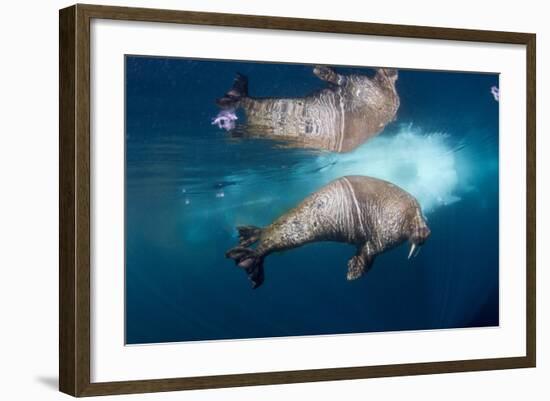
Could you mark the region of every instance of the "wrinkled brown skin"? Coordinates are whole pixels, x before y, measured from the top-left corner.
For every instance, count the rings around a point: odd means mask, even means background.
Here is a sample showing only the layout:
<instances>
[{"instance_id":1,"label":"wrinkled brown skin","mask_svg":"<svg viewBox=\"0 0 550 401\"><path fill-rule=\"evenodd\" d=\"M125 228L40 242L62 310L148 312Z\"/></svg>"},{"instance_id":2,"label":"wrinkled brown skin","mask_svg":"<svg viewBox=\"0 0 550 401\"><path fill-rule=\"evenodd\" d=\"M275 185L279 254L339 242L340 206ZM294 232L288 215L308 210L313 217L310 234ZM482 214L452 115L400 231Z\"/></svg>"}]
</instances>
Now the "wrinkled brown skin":
<instances>
[{"instance_id":1,"label":"wrinkled brown skin","mask_svg":"<svg viewBox=\"0 0 550 401\"><path fill-rule=\"evenodd\" d=\"M244 109L247 119L247 124L242 134L246 137L264 138L285 142L287 147L306 148L339 152L348 152L380 133L388 123L394 120L399 106L399 98L395 85L398 75L395 69L378 69L373 79L363 75L340 75L330 68L318 66L313 70L316 76L329 83L330 87L305 98L258 98L242 97L236 106Z\"/></svg>"},{"instance_id":2,"label":"wrinkled brown skin","mask_svg":"<svg viewBox=\"0 0 550 401\"><path fill-rule=\"evenodd\" d=\"M331 241L349 243L356 246L356 253L348 262L347 280L352 280L360 277L369 270L376 256L406 241L419 246L428 238L430 232L418 203L414 197L394 184L381 180L365 176L346 176L332 182L303 200L300 204L277 219L270 225L262 229L257 229L256 233L248 238L241 237L240 246L227 252L229 256L234 249L242 249L258 240L254 255L261 261L271 253L292 249L309 243L321 241ZM240 267L247 268L246 259L241 259ZM263 281L263 270L260 285Z\"/></svg>"}]
</instances>

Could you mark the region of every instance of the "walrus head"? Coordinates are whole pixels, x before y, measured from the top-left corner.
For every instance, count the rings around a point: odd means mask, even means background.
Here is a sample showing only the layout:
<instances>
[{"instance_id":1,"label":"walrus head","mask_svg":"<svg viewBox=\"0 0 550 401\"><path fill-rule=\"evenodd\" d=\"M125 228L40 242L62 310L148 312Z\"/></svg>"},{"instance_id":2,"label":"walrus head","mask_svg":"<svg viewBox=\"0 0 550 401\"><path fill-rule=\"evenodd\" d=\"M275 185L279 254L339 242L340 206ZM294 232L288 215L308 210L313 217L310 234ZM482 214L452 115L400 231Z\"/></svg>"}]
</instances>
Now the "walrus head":
<instances>
[{"instance_id":1,"label":"walrus head","mask_svg":"<svg viewBox=\"0 0 550 401\"><path fill-rule=\"evenodd\" d=\"M412 219L410 227L409 240L411 247L408 255L408 259L415 256L419 253L421 247L430 235L431 231L427 225L425 219L419 209L418 209L415 215Z\"/></svg>"}]
</instances>

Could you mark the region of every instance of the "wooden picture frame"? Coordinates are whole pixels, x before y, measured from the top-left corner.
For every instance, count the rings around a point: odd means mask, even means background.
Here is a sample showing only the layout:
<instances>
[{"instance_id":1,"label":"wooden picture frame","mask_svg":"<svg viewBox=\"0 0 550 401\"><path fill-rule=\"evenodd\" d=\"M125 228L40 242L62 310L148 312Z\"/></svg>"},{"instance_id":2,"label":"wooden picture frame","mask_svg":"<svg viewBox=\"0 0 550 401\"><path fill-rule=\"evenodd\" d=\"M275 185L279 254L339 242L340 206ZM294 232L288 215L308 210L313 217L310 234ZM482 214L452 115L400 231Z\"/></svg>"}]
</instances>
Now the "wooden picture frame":
<instances>
[{"instance_id":1,"label":"wooden picture frame","mask_svg":"<svg viewBox=\"0 0 550 401\"><path fill-rule=\"evenodd\" d=\"M79 4L60 10L59 18L60 96L59 113L60 133L59 252L60 257L59 318L59 391L75 396L87 396L257 385L351 379L534 367L536 359L535 274L535 157L535 107L535 61L536 38L534 34L337 21L162 10L88 5ZM527 258L525 262L526 286L526 356L514 357L359 367L332 368L309 370L249 373L217 376L188 377L112 382L91 382L90 375L91 354L90 349L90 173L90 20L101 19L189 24L217 26L351 34L459 41L486 42L526 45L527 99L526 139L527 143L527 213L526 242Z\"/></svg>"}]
</instances>

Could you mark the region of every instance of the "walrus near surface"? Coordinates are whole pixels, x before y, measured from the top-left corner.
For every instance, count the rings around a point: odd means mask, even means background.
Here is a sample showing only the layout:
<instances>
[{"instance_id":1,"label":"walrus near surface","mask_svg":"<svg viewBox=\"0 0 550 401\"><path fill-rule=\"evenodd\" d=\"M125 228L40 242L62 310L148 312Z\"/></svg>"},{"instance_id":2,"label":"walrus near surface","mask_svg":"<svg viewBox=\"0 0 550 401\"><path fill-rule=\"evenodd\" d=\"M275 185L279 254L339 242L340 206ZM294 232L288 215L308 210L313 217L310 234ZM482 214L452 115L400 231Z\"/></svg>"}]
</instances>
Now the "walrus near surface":
<instances>
[{"instance_id":1,"label":"walrus near surface","mask_svg":"<svg viewBox=\"0 0 550 401\"><path fill-rule=\"evenodd\" d=\"M237 227L239 234L239 245L226 252L226 257L233 259L238 266L245 270L255 289L264 282L264 272L263 265L265 257L272 253L298 247L308 243L320 241L330 241L350 243L357 247L356 253L348 262L347 280L354 280L370 269L377 255L398 245L408 239L411 244L409 258L418 252L419 248L429 236L430 232L418 203L414 197L400 188L386 181L364 176L346 176L332 182L310 195L297 206L281 216L268 226L263 228L248 226ZM255 250L248 247L257 242Z\"/></svg>"},{"instance_id":2,"label":"walrus near surface","mask_svg":"<svg viewBox=\"0 0 550 401\"><path fill-rule=\"evenodd\" d=\"M381 68L376 70L375 76L371 78L365 75L340 75L329 67L317 66L313 71L316 76L329 83L329 87L309 96L301 98L253 98L248 96L248 82L245 76L238 74L234 81L233 88L217 101L223 113L232 112L240 107L245 111L247 122L245 127L240 134L245 137L264 138L286 142L288 147L307 148L340 152L350 151L381 132L388 123L394 120L400 103L395 84L398 77L397 70Z\"/></svg>"}]
</instances>

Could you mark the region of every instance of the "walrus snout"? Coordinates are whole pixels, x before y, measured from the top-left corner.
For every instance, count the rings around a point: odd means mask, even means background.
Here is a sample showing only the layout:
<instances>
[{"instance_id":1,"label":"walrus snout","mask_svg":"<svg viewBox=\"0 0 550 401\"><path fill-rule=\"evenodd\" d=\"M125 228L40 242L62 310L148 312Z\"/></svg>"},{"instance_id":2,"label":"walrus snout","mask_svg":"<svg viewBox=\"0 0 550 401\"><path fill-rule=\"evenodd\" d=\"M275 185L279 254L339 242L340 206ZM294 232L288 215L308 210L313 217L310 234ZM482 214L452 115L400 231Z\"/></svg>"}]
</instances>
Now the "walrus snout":
<instances>
[{"instance_id":1,"label":"walrus snout","mask_svg":"<svg viewBox=\"0 0 550 401\"><path fill-rule=\"evenodd\" d=\"M420 250L420 248L425 242L430 235L431 231L422 217L417 216L412 233L409 238L409 240L411 247L408 255L408 259L410 259L417 256Z\"/></svg>"},{"instance_id":2,"label":"walrus snout","mask_svg":"<svg viewBox=\"0 0 550 401\"><path fill-rule=\"evenodd\" d=\"M427 225L426 225L419 227L415 232L411 238L411 242L416 244L420 246L424 244L424 243L430 235L431 231Z\"/></svg>"}]
</instances>

